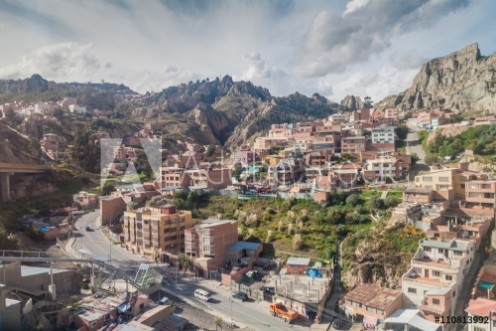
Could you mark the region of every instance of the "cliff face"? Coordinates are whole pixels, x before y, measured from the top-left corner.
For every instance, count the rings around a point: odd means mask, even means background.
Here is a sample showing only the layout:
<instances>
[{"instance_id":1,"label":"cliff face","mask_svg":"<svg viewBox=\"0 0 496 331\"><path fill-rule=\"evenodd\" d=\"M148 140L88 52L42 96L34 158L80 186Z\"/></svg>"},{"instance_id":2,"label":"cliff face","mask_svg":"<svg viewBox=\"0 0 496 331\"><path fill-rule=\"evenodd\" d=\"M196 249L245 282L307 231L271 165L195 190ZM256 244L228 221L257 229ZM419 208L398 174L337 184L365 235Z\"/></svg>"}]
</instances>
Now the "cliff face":
<instances>
[{"instance_id":1,"label":"cliff face","mask_svg":"<svg viewBox=\"0 0 496 331\"><path fill-rule=\"evenodd\" d=\"M341 106L345 107L349 110L355 110L363 108L364 105L363 102L360 97L352 95L348 95L340 102Z\"/></svg>"},{"instance_id":2,"label":"cliff face","mask_svg":"<svg viewBox=\"0 0 496 331\"><path fill-rule=\"evenodd\" d=\"M481 55L478 44L474 43L458 51L443 57L434 59L424 64L415 78L411 87L397 96L388 97L380 104L387 107L394 107L399 106L406 109L415 109L435 107L441 107L461 112L482 110L496 112L496 53L486 57Z\"/></svg>"}]
</instances>

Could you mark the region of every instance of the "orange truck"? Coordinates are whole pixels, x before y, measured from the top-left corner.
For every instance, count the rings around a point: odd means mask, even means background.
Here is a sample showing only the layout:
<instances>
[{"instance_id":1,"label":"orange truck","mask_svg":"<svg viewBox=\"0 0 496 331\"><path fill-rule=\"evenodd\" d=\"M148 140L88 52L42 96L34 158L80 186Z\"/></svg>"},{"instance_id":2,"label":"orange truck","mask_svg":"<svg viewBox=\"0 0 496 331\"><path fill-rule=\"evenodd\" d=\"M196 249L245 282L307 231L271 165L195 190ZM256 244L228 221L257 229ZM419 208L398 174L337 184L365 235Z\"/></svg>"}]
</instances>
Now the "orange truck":
<instances>
[{"instance_id":1,"label":"orange truck","mask_svg":"<svg viewBox=\"0 0 496 331\"><path fill-rule=\"evenodd\" d=\"M269 307L269 312L274 316L276 316L282 319L286 322L292 323L291 322L298 318L298 316L299 316L297 312L284 306L282 303L278 302L273 302Z\"/></svg>"}]
</instances>

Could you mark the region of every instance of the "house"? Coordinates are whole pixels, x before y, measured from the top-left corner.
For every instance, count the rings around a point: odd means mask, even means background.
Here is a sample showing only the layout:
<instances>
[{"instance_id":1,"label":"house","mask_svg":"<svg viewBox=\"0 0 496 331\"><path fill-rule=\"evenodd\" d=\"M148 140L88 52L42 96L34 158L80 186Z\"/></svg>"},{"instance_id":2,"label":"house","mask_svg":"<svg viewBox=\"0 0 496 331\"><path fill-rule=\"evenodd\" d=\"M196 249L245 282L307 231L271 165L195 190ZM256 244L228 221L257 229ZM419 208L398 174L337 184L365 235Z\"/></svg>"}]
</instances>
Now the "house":
<instances>
[{"instance_id":1,"label":"house","mask_svg":"<svg viewBox=\"0 0 496 331\"><path fill-rule=\"evenodd\" d=\"M97 194L89 193L84 191L80 191L79 193L73 195L73 201L78 205L84 208L95 208L97 207L99 203Z\"/></svg>"},{"instance_id":2,"label":"house","mask_svg":"<svg viewBox=\"0 0 496 331\"><path fill-rule=\"evenodd\" d=\"M259 161L259 157L257 153L249 149L248 146L242 146L234 153L233 158L233 163L240 163L244 165L250 165L255 162Z\"/></svg>"},{"instance_id":3,"label":"house","mask_svg":"<svg viewBox=\"0 0 496 331\"><path fill-rule=\"evenodd\" d=\"M483 298L479 298L470 300L466 309L464 310L467 312L469 319L471 316L474 322L468 324L468 331L492 331L496 326L496 321L493 319L496 315L496 301Z\"/></svg>"},{"instance_id":4,"label":"house","mask_svg":"<svg viewBox=\"0 0 496 331\"><path fill-rule=\"evenodd\" d=\"M287 273L290 274L304 274L309 267L310 265L310 260L309 258L289 257L286 263Z\"/></svg>"},{"instance_id":5,"label":"house","mask_svg":"<svg viewBox=\"0 0 496 331\"><path fill-rule=\"evenodd\" d=\"M364 284L358 286L354 289L345 295L344 300L345 311L355 319L361 320L366 327L373 327L382 322L395 311L402 307L402 293L398 290L392 290L369 284Z\"/></svg>"},{"instance_id":6,"label":"house","mask_svg":"<svg viewBox=\"0 0 496 331\"><path fill-rule=\"evenodd\" d=\"M200 225L184 230L184 235L185 255L190 258L198 267L200 271L208 273L211 270L220 269L227 263L228 247L238 242L238 233L237 222L232 220L223 220L211 218L203 221Z\"/></svg>"}]
</instances>

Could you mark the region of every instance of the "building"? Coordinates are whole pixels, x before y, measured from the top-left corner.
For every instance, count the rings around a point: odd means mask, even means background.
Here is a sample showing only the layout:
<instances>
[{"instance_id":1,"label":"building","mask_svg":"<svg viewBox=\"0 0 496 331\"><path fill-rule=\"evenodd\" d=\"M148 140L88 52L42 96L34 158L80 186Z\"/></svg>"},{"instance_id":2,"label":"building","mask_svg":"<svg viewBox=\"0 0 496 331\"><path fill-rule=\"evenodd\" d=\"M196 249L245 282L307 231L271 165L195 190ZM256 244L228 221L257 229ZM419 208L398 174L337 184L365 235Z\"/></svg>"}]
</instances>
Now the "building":
<instances>
[{"instance_id":1,"label":"building","mask_svg":"<svg viewBox=\"0 0 496 331\"><path fill-rule=\"evenodd\" d=\"M228 260L228 247L234 244L238 241L238 233L237 222L232 220L221 220L212 218L203 221L202 223L194 227L185 230L184 234L185 250L185 255L193 260L200 270L207 273L211 270L223 268Z\"/></svg>"},{"instance_id":2,"label":"building","mask_svg":"<svg viewBox=\"0 0 496 331\"><path fill-rule=\"evenodd\" d=\"M21 330L21 302L17 300L8 298L6 296L6 285L0 283L0 330Z\"/></svg>"},{"instance_id":3,"label":"building","mask_svg":"<svg viewBox=\"0 0 496 331\"><path fill-rule=\"evenodd\" d=\"M345 304L344 304L347 315L351 315L354 320L361 320L366 327L374 327L378 324L383 322L385 319L402 306L402 295L401 291L388 289L369 284L364 284L358 286L347 294L344 298Z\"/></svg>"},{"instance_id":4,"label":"building","mask_svg":"<svg viewBox=\"0 0 496 331\"><path fill-rule=\"evenodd\" d=\"M175 206L170 205L166 205L159 208L142 208L132 211L128 211L124 212L124 221L123 226L124 244L128 250L150 256L157 260L165 260L166 252L177 253L184 251L184 231L192 226L192 215L190 211L178 211Z\"/></svg>"},{"instance_id":5,"label":"building","mask_svg":"<svg viewBox=\"0 0 496 331\"><path fill-rule=\"evenodd\" d=\"M79 193L73 195L73 202L84 208L95 208L99 205L98 196L99 195L90 193L84 191L80 191Z\"/></svg>"},{"instance_id":6,"label":"building","mask_svg":"<svg viewBox=\"0 0 496 331\"><path fill-rule=\"evenodd\" d=\"M473 261L475 249L475 241L458 239L443 240L423 239L419 243L419 247L411 262L411 268L402 278L402 285L404 297L404 303L407 308L412 308L419 309L423 317L431 321L435 321L436 317L454 315L455 304L459 296L462 292L462 285L465 277L469 271Z\"/></svg>"},{"instance_id":7,"label":"building","mask_svg":"<svg viewBox=\"0 0 496 331\"><path fill-rule=\"evenodd\" d=\"M1 282L11 289L17 289L17 291L31 295L38 296L50 293L55 297L58 295L67 295L79 291L81 279L79 275L71 270L55 268L29 266L18 263L4 264L0 266L0 276ZM55 286L51 288L52 282L52 277ZM51 291L55 289L53 293Z\"/></svg>"},{"instance_id":8,"label":"building","mask_svg":"<svg viewBox=\"0 0 496 331\"><path fill-rule=\"evenodd\" d=\"M496 181L493 180L489 181L485 181L475 180L476 181L471 181L465 184L465 200L468 202L476 205L492 207L496 204Z\"/></svg>"},{"instance_id":9,"label":"building","mask_svg":"<svg viewBox=\"0 0 496 331\"><path fill-rule=\"evenodd\" d=\"M269 185L288 185L292 184L299 179L304 172L303 159L289 158L291 159L284 159L280 160L278 164L274 166L269 167L268 172L268 177Z\"/></svg>"},{"instance_id":10,"label":"building","mask_svg":"<svg viewBox=\"0 0 496 331\"><path fill-rule=\"evenodd\" d=\"M286 269L288 274L304 274L309 267L310 265L310 258L289 257L286 263Z\"/></svg>"},{"instance_id":11,"label":"building","mask_svg":"<svg viewBox=\"0 0 496 331\"><path fill-rule=\"evenodd\" d=\"M433 323L423 318L420 314L419 310L415 309L399 309L390 315L384 322L384 329L394 331L441 331L443 327L439 324Z\"/></svg>"},{"instance_id":12,"label":"building","mask_svg":"<svg viewBox=\"0 0 496 331\"><path fill-rule=\"evenodd\" d=\"M366 150L366 138L362 136L354 136L350 137L345 137L341 139L341 154L350 154L359 155L362 151Z\"/></svg>"},{"instance_id":13,"label":"building","mask_svg":"<svg viewBox=\"0 0 496 331\"><path fill-rule=\"evenodd\" d=\"M118 196L112 196L108 197L104 197L100 199L100 219L102 225L107 225L115 222L119 219L122 214L126 209L126 203L123 198L124 197Z\"/></svg>"},{"instance_id":14,"label":"building","mask_svg":"<svg viewBox=\"0 0 496 331\"><path fill-rule=\"evenodd\" d=\"M240 163L244 165L250 165L260 160L257 153L253 151L252 151L246 146L242 146L244 147L241 147L234 153L233 158L233 162L234 164L239 162Z\"/></svg>"},{"instance_id":15,"label":"building","mask_svg":"<svg viewBox=\"0 0 496 331\"><path fill-rule=\"evenodd\" d=\"M371 133L371 139L373 144L393 144L394 146L395 140L395 128L391 126L380 126L382 127L378 127L372 128Z\"/></svg>"},{"instance_id":16,"label":"building","mask_svg":"<svg viewBox=\"0 0 496 331\"><path fill-rule=\"evenodd\" d=\"M396 121L399 117L399 113L398 109L394 108L387 108L389 109L385 109L384 114L384 118L389 119L396 119Z\"/></svg>"},{"instance_id":17,"label":"building","mask_svg":"<svg viewBox=\"0 0 496 331\"><path fill-rule=\"evenodd\" d=\"M496 301L483 298L477 298L469 301L468 305L464 311L467 312L469 319L471 316L474 322L468 324L468 331L493 331L496 327L496 321L494 318L496 310ZM487 321L489 323L484 323Z\"/></svg>"},{"instance_id":18,"label":"building","mask_svg":"<svg viewBox=\"0 0 496 331\"><path fill-rule=\"evenodd\" d=\"M85 114L87 111L86 107L79 106L75 104L72 104L68 106L70 112L72 113L81 114Z\"/></svg>"}]
</instances>

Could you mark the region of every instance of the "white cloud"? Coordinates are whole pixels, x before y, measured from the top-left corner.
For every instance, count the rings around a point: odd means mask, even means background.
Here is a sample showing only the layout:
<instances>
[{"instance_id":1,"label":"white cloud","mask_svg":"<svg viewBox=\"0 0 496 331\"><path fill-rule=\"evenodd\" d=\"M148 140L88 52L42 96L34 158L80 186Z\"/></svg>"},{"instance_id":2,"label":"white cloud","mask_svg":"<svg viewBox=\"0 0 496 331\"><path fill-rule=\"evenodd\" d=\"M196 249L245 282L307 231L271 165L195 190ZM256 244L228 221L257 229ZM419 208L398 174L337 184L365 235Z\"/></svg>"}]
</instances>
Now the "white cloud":
<instances>
[{"instance_id":1,"label":"white cloud","mask_svg":"<svg viewBox=\"0 0 496 331\"><path fill-rule=\"evenodd\" d=\"M0 76L8 78L18 78L30 76L35 73L40 74L46 78L58 81L78 81L99 80L103 71L107 69L110 64L102 65L100 61L90 52L91 44L63 43L41 47L22 57L21 61L14 65L0 68Z\"/></svg>"},{"instance_id":2,"label":"white cloud","mask_svg":"<svg viewBox=\"0 0 496 331\"><path fill-rule=\"evenodd\" d=\"M0 2L0 28L3 48L0 58L0 78L23 78L39 73L49 79L59 81L105 81L123 83L140 92L160 90L166 86L229 74L236 79L248 79L267 88L275 95L285 95L297 91L310 95L315 92L338 100L348 94L370 94L376 101L387 94L401 91L424 60L451 52L477 40L485 52L496 50L494 38L496 7L491 0L414 0L404 1L392 0L308 1L262 0L244 1L218 0L213 2L183 1L148 1L144 3L131 1L107 2L90 1L78 2L59 0L5 0Z\"/></svg>"},{"instance_id":3,"label":"white cloud","mask_svg":"<svg viewBox=\"0 0 496 331\"><path fill-rule=\"evenodd\" d=\"M346 9L344 13L344 14L348 14L366 5L369 1L370 0L349 0L347 4L346 5Z\"/></svg>"}]
</instances>

